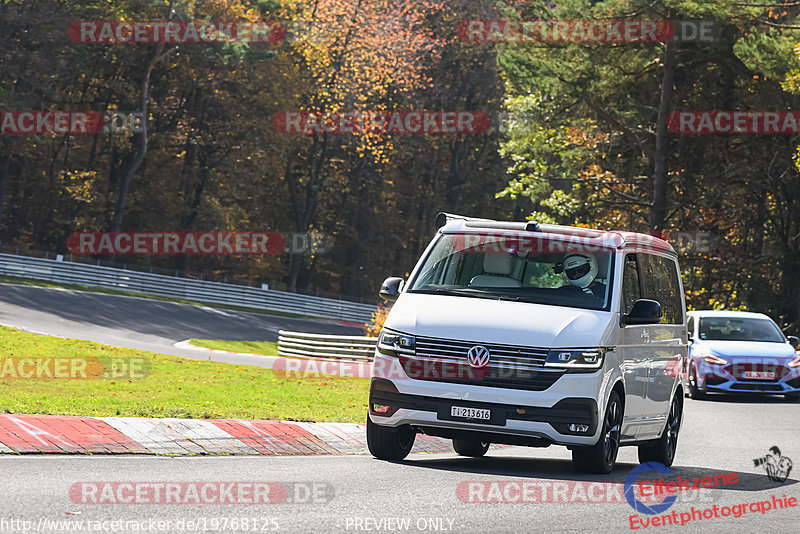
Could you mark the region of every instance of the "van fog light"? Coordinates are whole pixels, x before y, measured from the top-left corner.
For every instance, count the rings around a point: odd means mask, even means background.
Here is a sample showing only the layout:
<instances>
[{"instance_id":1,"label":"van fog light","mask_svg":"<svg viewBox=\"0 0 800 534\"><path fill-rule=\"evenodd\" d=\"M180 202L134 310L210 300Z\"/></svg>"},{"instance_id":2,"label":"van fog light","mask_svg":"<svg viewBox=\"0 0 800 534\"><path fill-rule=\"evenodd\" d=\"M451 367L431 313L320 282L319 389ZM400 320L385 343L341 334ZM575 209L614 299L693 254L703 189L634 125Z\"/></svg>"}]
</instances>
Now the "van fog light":
<instances>
[{"instance_id":1,"label":"van fog light","mask_svg":"<svg viewBox=\"0 0 800 534\"><path fill-rule=\"evenodd\" d=\"M390 406L386 405L373 404L372 406L373 412L380 414L386 413L390 410Z\"/></svg>"},{"instance_id":2,"label":"van fog light","mask_svg":"<svg viewBox=\"0 0 800 534\"><path fill-rule=\"evenodd\" d=\"M569 431L574 432L584 433L588 431L589 430L589 426L584 424L570 424L568 428L569 428Z\"/></svg>"}]
</instances>

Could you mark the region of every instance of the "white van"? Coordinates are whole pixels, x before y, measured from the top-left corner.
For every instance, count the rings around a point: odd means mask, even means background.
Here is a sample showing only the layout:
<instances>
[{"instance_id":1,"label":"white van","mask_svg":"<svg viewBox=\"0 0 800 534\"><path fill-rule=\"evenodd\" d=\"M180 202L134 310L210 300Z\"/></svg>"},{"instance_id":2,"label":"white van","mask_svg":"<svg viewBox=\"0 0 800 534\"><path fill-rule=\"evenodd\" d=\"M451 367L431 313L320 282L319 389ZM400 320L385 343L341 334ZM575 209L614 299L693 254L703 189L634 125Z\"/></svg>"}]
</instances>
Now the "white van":
<instances>
[{"instance_id":1,"label":"white van","mask_svg":"<svg viewBox=\"0 0 800 534\"><path fill-rule=\"evenodd\" d=\"M577 471L609 473L615 464L619 446L638 445L640 462L655 461L669 466L673 462L682 418L683 396L680 376L687 359L686 312L676 253L668 243L651 236L627 232L610 232L543 224L501 222L442 214L437 219L438 231L406 282L400 278L387 278L381 290L382 298L395 301L381 332L374 359L370 391L367 436L370 452L379 459L402 460L410 452L417 432L452 439L456 453L476 457L486 454L490 443L545 447L555 444L569 447Z\"/></svg>"}]
</instances>

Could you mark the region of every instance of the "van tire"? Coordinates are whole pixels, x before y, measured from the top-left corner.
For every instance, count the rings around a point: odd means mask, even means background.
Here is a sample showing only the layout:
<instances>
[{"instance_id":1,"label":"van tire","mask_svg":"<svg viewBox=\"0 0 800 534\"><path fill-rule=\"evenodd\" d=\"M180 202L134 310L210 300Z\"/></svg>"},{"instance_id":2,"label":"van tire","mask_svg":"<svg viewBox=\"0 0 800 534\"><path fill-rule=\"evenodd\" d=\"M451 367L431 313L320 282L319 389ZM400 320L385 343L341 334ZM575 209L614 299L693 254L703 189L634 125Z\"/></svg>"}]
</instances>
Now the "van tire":
<instances>
[{"instance_id":1,"label":"van tire","mask_svg":"<svg viewBox=\"0 0 800 534\"><path fill-rule=\"evenodd\" d=\"M456 453L462 456L473 457L481 457L485 455L490 445L488 442L483 442L475 440L453 439L453 446Z\"/></svg>"},{"instance_id":2,"label":"van tire","mask_svg":"<svg viewBox=\"0 0 800 534\"><path fill-rule=\"evenodd\" d=\"M414 444L416 434L410 427L406 426L395 428L381 426L372 422L368 415L366 426L367 443L370 453L375 457L382 460L393 461L398 461L404 459L410 452Z\"/></svg>"},{"instance_id":3,"label":"van tire","mask_svg":"<svg viewBox=\"0 0 800 534\"><path fill-rule=\"evenodd\" d=\"M574 467L578 472L587 473L608 474L613 470L619 449L621 427L623 418L623 406L619 396L616 391L612 391L605 412L600 437L595 445L576 447L572 448L572 458Z\"/></svg>"},{"instance_id":4,"label":"van tire","mask_svg":"<svg viewBox=\"0 0 800 534\"><path fill-rule=\"evenodd\" d=\"M640 445L638 448L638 456L640 463L653 462L658 462L668 467L672 465L676 453L678 438L682 420L683 402L682 395L676 394L671 403L667 422L661 436L654 443L646 445Z\"/></svg>"}]
</instances>

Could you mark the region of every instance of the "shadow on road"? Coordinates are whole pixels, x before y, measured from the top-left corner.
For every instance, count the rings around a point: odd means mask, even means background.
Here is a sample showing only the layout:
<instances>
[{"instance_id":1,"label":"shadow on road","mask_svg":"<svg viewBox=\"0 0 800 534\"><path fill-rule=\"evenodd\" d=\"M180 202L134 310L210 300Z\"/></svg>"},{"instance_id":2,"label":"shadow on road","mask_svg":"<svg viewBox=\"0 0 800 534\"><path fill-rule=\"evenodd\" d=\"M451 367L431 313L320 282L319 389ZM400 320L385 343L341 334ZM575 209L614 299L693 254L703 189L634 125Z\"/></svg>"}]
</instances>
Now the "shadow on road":
<instances>
[{"instance_id":1,"label":"shadow on road","mask_svg":"<svg viewBox=\"0 0 800 534\"><path fill-rule=\"evenodd\" d=\"M785 396L778 394L762 394L758 393L744 394L714 393L709 393L702 399L686 399L692 402L703 403L739 403L762 404L798 404L800 407L800 401L786 398Z\"/></svg>"},{"instance_id":2,"label":"shadow on road","mask_svg":"<svg viewBox=\"0 0 800 534\"><path fill-rule=\"evenodd\" d=\"M493 457L488 455L482 458L416 458L402 462L409 467L467 473L473 475L496 475L505 477L530 478L559 481L613 482L623 483L628 474L637 464L619 462L610 475L599 475L576 473L570 460L549 458L534 458ZM668 475L651 475L657 480L663 477L665 483L676 480L679 475L684 481L691 479L689 483L694 485L694 479L698 479L698 485L703 477L713 477L717 475L732 473L737 474L736 483L711 487L712 490L755 492L769 490L783 490L797 484L798 480L789 478L783 483L771 481L765 474L718 470L694 466L671 466L672 473ZM650 480L649 475L643 475L642 480Z\"/></svg>"}]
</instances>

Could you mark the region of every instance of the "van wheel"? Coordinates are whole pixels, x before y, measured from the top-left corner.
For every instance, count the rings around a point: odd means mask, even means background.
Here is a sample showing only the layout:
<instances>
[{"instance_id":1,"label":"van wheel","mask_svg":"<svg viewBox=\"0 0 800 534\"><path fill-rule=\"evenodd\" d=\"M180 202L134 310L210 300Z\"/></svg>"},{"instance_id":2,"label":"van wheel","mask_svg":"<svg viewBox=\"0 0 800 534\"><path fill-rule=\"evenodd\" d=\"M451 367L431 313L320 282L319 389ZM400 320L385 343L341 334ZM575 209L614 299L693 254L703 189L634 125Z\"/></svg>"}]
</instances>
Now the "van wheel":
<instances>
[{"instance_id":1,"label":"van wheel","mask_svg":"<svg viewBox=\"0 0 800 534\"><path fill-rule=\"evenodd\" d=\"M410 452L413 446L416 434L411 428L407 426L396 428L384 427L373 423L368 415L366 427L367 443L370 453L375 457L382 460L397 461L404 459Z\"/></svg>"},{"instance_id":2,"label":"van wheel","mask_svg":"<svg viewBox=\"0 0 800 534\"><path fill-rule=\"evenodd\" d=\"M696 400L702 399L706 397L705 392L701 390L698 384L697 371L696 367L693 361L690 364L689 374L688 379L689 385L688 389L689 393L689 397Z\"/></svg>"},{"instance_id":3,"label":"van wheel","mask_svg":"<svg viewBox=\"0 0 800 534\"><path fill-rule=\"evenodd\" d=\"M681 426L683 405L682 396L676 394L671 404L668 420L660 438L653 445L642 445L638 447L638 456L640 463L653 462L658 462L668 467L672 465L676 451L679 431Z\"/></svg>"},{"instance_id":4,"label":"van wheel","mask_svg":"<svg viewBox=\"0 0 800 534\"><path fill-rule=\"evenodd\" d=\"M606 409L600 438L595 445L587 447L573 447L572 452L573 465L578 472L606 474L610 473L614 468L619 448L621 426L623 415L623 408L619 396L616 391L612 391Z\"/></svg>"},{"instance_id":5,"label":"van wheel","mask_svg":"<svg viewBox=\"0 0 800 534\"><path fill-rule=\"evenodd\" d=\"M462 456L475 457L481 457L485 455L490 445L488 442L484 442L472 440L456 439L452 439L453 446L456 453Z\"/></svg>"}]
</instances>

